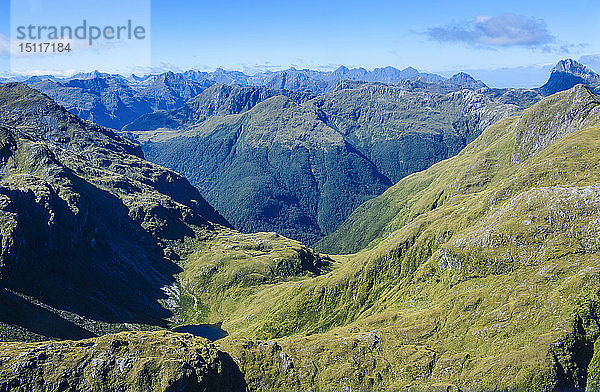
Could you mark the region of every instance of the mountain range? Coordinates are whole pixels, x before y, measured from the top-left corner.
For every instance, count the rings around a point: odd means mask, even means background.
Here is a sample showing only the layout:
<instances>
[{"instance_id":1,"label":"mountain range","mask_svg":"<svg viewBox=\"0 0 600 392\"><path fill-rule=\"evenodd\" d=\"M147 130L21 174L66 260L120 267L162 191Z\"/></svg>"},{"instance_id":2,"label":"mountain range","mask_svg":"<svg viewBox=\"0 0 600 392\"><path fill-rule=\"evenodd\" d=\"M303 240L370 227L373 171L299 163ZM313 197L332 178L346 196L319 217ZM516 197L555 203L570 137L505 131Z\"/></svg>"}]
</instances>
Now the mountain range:
<instances>
[{"instance_id":1,"label":"mountain range","mask_svg":"<svg viewBox=\"0 0 600 392\"><path fill-rule=\"evenodd\" d=\"M140 80L95 71L87 74L77 74L72 77L64 79L33 77L24 82L40 91L47 93L64 106L72 113L84 119L89 120L110 128L119 129L125 124L134 120L141 115L156 110L177 108L202 91L207 87L207 83L190 82L181 75L170 72L158 75L153 75Z\"/></svg>"},{"instance_id":2,"label":"mountain range","mask_svg":"<svg viewBox=\"0 0 600 392\"><path fill-rule=\"evenodd\" d=\"M156 115L158 124L175 124L177 128L134 132L138 138L146 138L143 147L146 157L152 161L171 168L183 174L202 191L207 200L237 228L245 232L260 231L274 231L309 244L332 232L357 206L379 194L403 177L457 153L483 129L497 119L518 112L519 106L494 102L483 95L472 91L443 95L418 91L410 92L401 87L360 83L357 87L341 89L310 99L272 90L215 85L206 90L182 109ZM141 117L140 122L147 124L150 116ZM135 123L123 129L142 128ZM219 113L207 118L204 113ZM250 98L260 95L264 100Z\"/></svg>"},{"instance_id":3,"label":"mountain range","mask_svg":"<svg viewBox=\"0 0 600 392\"><path fill-rule=\"evenodd\" d=\"M530 107L502 115L472 135L472 141L457 154L401 179L381 195L363 204L335 231L319 243L320 248L352 254L328 257L275 233L244 234L234 230L181 175L145 160L139 146L109 129L78 118L45 95L20 83L0 85L2 229L0 276L3 297L0 352L0 389L5 390L117 390L184 391L215 389L239 391L364 390L595 390L600 383L600 348L598 251L600 128L600 99L587 87L580 84L540 100ZM352 124L342 135L315 114L333 112L351 91L338 90L335 101L322 96L299 102L287 96L268 97L242 113L213 116L187 130L195 138L239 128L240 148L281 146L279 152L296 144L309 152L326 143L328 152L343 144L345 134L360 135L361 115L339 116ZM168 330L203 323L217 324L230 335L216 342ZM470 90L439 97L434 112L444 113L444 105L459 100L480 100L501 109L506 106ZM304 137L303 126L273 136L266 125L293 124L300 118L319 139ZM363 93L395 96L398 87L366 84ZM367 115L374 127L380 118L394 118L395 109L386 117Z\"/></svg>"},{"instance_id":4,"label":"mountain range","mask_svg":"<svg viewBox=\"0 0 600 392\"><path fill-rule=\"evenodd\" d=\"M127 78L95 72L76 75L66 80L29 80L30 84L56 98L74 113L90 120L109 117L117 118L121 126L128 118L132 121L122 126L123 134L142 145L147 158L184 174L233 226L245 232L274 231L312 245L334 231L360 203L378 195L402 178L456 154L489 125L500 118L512 115L537 102L542 96L571 87L583 81L594 90L600 77L572 60L562 60L552 71L548 83L536 90L510 89L491 89L462 72L446 80L411 69L398 70L388 66L371 71L341 67L331 72L291 70L247 76L240 72L220 70L210 73L194 71ZM102 116L87 110L89 97L102 109ZM307 140L292 146L281 142L299 135ZM278 96L288 97L286 104L273 99ZM136 102L136 109L122 102ZM136 110L145 113L135 118Z\"/></svg>"},{"instance_id":5,"label":"mountain range","mask_svg":"<svg viewBox=\"0 0 600 392\"><path fill-rule=\"evenodd\" d=\"M336 70L338 74L293 70L271 73L263 85L251 85L242 73L227 71L123 77L93 72L68 78L34 77L24 83L6 82L0 88L0 391L96 390L101 391L304 391L308 390L591 391L600 390L600 224L600 105L598 75L570 59L556 65L545 85L533 90L488 88L463 73L442 81L410 69ZM93 122L89 118L124 123L120 131ZM384 78L388 80L351 80L361 77Z\"/></svg>"},{"instance_id":6,"label":"mountain range","mask_svg":"<svg viewBox=\"0 0 600 392\"><path fill-rule=\"evenodd\" d=\"M247 75L241 72L221 69L211 72L191 70L179 73L168 72L141 76L132 75L128 77L95 71L88 73L81 73L65 78L50 76L34 76L27 79L15 78L44 92L48 94L75 114L87 119L93 120L104 126L120 129L141 115L157 110L169 110L182 106L185 102L213 84L219 84L254 87L266 87L271 89L310 92L321 94L335 90L345 81L391 84L406 84L412 88L425 86L428 90L448 93L465 88L474 90L488 88L485 84L462 72L448 78L429 73L422 73L411 67L400 70L389 66L369 71L363 68L349 69L343 65L332 71L299 70L294 68L282 71L258 73L253 75ZM592 85L593 89L597 88L598 75L583 65L571 59L559 61L547 84L537 89L539 93L545 96L571 87L578 83Z\"/></svg>"},{"instance_id":7,"label":"mountain range","mask_svg":"<svg viewBox=\"0 0 600 392\"><path fill-rule=\"evenodd\" d=\"M372 71L341 67L334 71L326 72L290 69L283 71L261 73L249 76L237 71L227 71L220 68L213 72L189 71L179 73L168 72L141 76L132 75L128 77L98 72L80 73L64 78L49 76L34 76L26 79L17 78L13 81L21 81L47 94L74 114L80 117L114 129L120 129L140 116L158 110L171 110L179 107L208 87L217 83L229 85L264 87L279 90L320 93L332 90L343 80L389 83L398 83L408 80L433 82L444 87L447 79L434 74L420 73L411 67L401 70L392 67L378 68ZM451 77L448 81L448 87L455 89L462 83L473 84L472 80L460 80ZM478 85L485 86L480 81Z\"/></svg>"}]
</instances>

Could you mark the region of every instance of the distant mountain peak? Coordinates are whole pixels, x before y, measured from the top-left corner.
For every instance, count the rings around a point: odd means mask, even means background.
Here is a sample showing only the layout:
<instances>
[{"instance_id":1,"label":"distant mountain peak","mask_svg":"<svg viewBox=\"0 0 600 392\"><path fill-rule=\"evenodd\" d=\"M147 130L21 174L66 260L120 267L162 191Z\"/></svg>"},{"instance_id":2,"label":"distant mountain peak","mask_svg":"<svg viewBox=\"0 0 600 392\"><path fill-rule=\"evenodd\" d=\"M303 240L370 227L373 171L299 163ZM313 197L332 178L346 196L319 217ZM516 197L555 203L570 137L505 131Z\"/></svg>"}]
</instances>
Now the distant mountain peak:
<instances>
[{"instance_id":1,"label":"distant mountain peak","mask_svg":"<svg viewBox=\"0 0 600 392\"><path fill-rule=\"evenodd\" d=\"M71 79L94 79L102 77L108 75L102 73L97 70L96 70L86 73L78 73L72 76Z\"/></svg>"},{"instance_id":2,"label":"distant mountain peak","mask_svg":"<svg viewBox=\"0 0 600 392\"><path fill-rule=\"evenodd\" d=\"M157 79L157 82L170 83L174 82L181 78L181 76L171 71L167 71L159 75Z\"/></svg>"},{"instance_id":3,"label":"distant mountain peak","mask_svg":"<svg viewBox=\"0 0 600 392\"><path fill-rule=\"evenodd\" d=\"M333 74L345 74L349 72L350 70L346 66L342 65L341 64L338 68L333 71Z\"/></svg>"},{"instance_id":4,"label":"distant mountain peak","mask_svg":"<svg viewBox=\"0 0 600 392\"><path fill-rule=\"evenodd\" d=\"M543 95L550 95L560 91L567 90L578 84L583 84L595 89L600 88L600 76L582 64L572 59L563 59L565 60L560 60L552 70L549 79L543 86L538 89Z\"/></svg>"},{"instance_id":5,"label":"distant mountain peak","mask_svg":"<svg viewBox=\"0 0 600 392\"><path fill-rule=\"evenodd\" d=\"M475 81L475 79L470 75L464 72L460 72L455 74L448 80L464 80Z\"/></svg>"},{"instance_id":6,"label":"distant mountain peak","mask_svg":"<svg viewBox=\"0 0 600 392\"><path fill-rule=\"evenodd\" d=\"M488 86L481 81L474 78L470 75L464 72L460 72L447 79L447 83L465 88L474 89L485 88Z\"/></svg>"},{"instance_id":7,"label":"distant mountain peak","mask_svg":"<svg viewBox=\"0 0 600 392\"><path fill-rule=\"evenodd\" d=\"M560 60L555 66L551 72L564 72L571 73L577 75L591 75L598 76L596 74L584 65L574 60L569 58L569 59Z\"/></svg>"}]
</instances>

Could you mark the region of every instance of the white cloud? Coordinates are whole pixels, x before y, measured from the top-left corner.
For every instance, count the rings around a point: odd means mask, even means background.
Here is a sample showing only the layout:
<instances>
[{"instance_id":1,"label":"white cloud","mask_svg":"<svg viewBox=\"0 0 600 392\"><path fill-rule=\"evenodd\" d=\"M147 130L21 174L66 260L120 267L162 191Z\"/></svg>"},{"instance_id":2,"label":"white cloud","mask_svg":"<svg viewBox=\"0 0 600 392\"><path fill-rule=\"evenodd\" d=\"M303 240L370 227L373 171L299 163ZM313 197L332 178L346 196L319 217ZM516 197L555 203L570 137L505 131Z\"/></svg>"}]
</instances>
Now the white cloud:
<instances>
[{"instance_id":1,"label":"white cloud","mask_svg":"<svg viewBox=\"0 0 600 392\"><path fill-rule=\"evenodd\" d=\"M554 41L554 37L549 32L544 20L515 14L504 14L496 16L476 16L473 21L456 26L435 27L428 29L427 33L432 40L446 42L463 42L478 47L507 47L514 46L533 47L546 45Z\"/></svg>"}]
</instances>

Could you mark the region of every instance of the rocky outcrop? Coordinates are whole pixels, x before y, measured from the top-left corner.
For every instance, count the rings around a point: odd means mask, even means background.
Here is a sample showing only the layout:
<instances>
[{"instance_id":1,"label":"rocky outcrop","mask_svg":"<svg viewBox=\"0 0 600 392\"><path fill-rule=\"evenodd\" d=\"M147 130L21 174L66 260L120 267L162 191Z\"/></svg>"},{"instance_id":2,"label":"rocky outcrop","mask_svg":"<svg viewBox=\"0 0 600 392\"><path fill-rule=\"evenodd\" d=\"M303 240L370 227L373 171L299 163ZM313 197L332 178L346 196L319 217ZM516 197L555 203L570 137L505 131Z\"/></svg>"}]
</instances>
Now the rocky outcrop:
<instances>
[{"instance_id":1,"label":"rocky outcrop","mask_svg":"<svg viewBox=\"0 0 600 392\"><path fill-rule=\"evenodd\" d=\"M61 391L148 391L157 392L214 390L242 392L246 390L245 381L237 366L228 355L220 351L206 340L189 335L164 332L127 332L88 340L36 343L5 343L0 346L0 390L8 392L24 391L43 392L52 390Z\"/></svg>"}]
</instances>

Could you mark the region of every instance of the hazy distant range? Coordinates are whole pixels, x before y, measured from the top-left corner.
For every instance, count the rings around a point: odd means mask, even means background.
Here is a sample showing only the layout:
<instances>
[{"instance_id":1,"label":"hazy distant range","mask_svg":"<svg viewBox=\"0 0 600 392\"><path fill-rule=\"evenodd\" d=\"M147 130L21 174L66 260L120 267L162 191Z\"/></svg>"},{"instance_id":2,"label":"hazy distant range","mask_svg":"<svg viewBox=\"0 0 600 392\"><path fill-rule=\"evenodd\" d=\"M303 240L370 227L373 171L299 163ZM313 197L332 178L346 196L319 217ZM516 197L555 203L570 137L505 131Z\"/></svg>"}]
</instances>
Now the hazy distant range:
<instances>
[{"instance_id":1,"label":"hazy distant range","mask_svg":"<svg viewBox=\"0 0 600 392\"><path fill-rule=\"evenodd\" d=\"M487 85L494 88L533 88L541 85L545 83L554 64L542 64L536 65L506 68L486 69L469 69L466 65L464 71L476 79L482 80ZM600 73L600 55L590 55L586 56L582 56L578 61L597 73ZM445 77L449 77L456 73L455 71L441 71L436 73Z\"/></svg>"}]
</instances>

